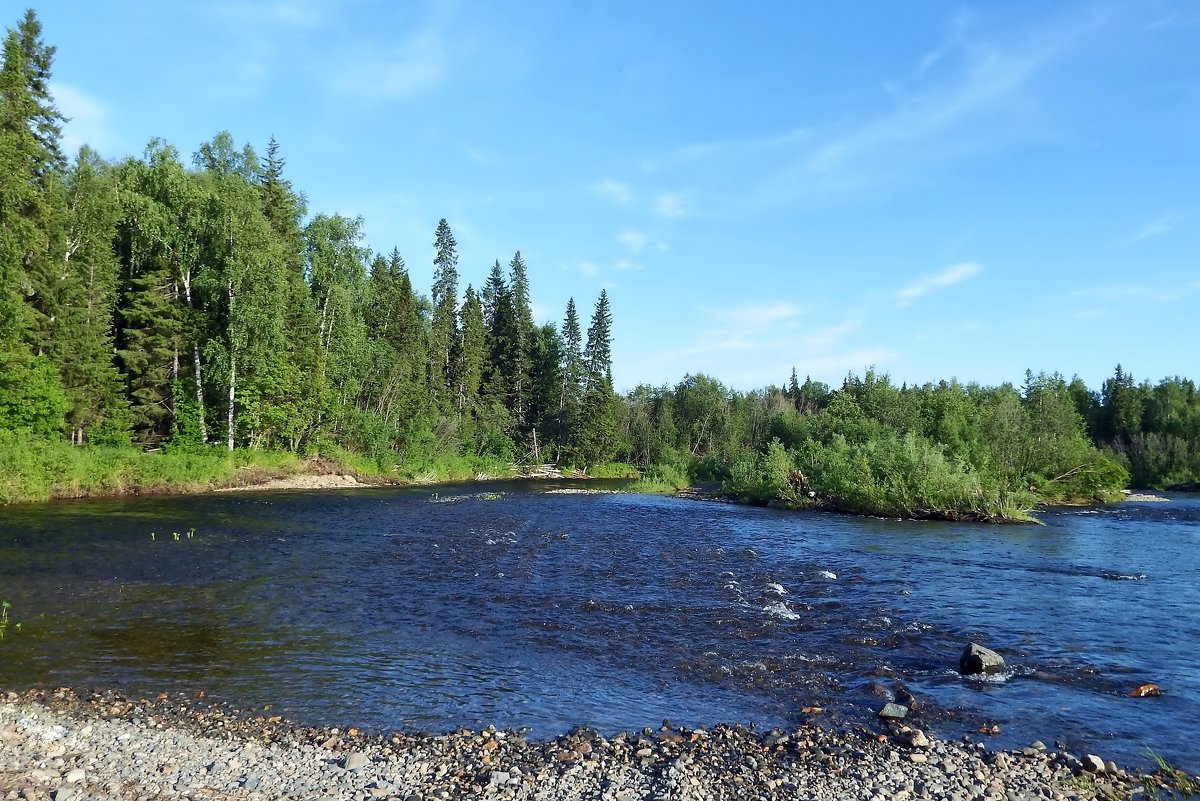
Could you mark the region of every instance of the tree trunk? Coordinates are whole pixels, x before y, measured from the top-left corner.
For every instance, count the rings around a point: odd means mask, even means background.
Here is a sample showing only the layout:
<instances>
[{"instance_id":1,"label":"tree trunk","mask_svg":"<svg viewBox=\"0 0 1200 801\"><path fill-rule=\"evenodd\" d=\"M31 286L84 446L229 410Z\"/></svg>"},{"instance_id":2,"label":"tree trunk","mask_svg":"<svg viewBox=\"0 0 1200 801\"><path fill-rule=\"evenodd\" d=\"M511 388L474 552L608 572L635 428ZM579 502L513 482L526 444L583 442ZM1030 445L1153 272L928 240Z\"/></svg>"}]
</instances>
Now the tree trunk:
<instances>
[{"instance_id":1,"label":"tree trunk","mask_svg":"<svg viewBox=\"0 0 1200 801\"><path fill-rule=\"evenodd\" d=\"M237 373L236 362L236 354L230 353L230 368L228 402L227 421L227 446L230 451L234 450L234 420L235 394Z\"/></svg>"},{"instance_id":2,"label":"tree trunk","mask_svg":"<svg viewBox=\"0 0 1200 801\"><path fill-rule=\"evenodd\" d=\"M200 355L198 344L193 336L193 358L194 376L196 384L196 395L199 408L198 416L200 433L202 444L207 444L208 438L206 426L206 417ZM191 270L187 269L183 274L186 304L189 310L194 310L190 288L191 280Z\"/></svg>"}]
</instances>

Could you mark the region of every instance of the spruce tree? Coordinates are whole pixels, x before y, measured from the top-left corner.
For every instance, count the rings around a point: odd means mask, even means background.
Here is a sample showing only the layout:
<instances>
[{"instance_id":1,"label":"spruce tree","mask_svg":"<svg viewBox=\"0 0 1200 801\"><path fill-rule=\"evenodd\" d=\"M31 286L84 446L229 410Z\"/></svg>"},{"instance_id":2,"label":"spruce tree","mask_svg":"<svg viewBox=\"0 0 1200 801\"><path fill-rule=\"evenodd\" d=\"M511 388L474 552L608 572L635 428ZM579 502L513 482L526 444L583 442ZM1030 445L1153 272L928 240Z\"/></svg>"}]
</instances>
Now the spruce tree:
<instances>
[{"instance_id":1,"label":"spruce tree","mask_svg":"<svg viewBox=\"0 0 1200 801\"><path fill-rule=\"evenodd\" d=\"M472 417L479 399L480 389L484 374L486 355L486 337L481 303L472 286L468 284L462 305L460 336L455 349L455 407L460 417Z\"/></svg>"},{"instance_id":2,"label":"spruce tree","mask_svg":"<svg viewBox=\"0 0 1200 801\"><path fill-rule=\"evenodd\" d=\"M585 388L601 377L606 377L611 380L611 330L612 320L610 306L606 291L602 289L595 308L588 331L586 348L584 352L585 372Z\"/></svg>"},{"instance_id":3,"label":"spruce tree","mask_svg":"<svg viewBox=\"0 0 1200 801\"><path fill-rule=\"evenodd\" d=\"M432 295L433 312L430 329L429 350L429 383L432 394L440 406L447 406L451 395L451 348L458 337L457 326L457 296L458 290L457 245L446 219L442 217L437 226L434 245L436 252L435 256Z\"/></svg>"},{"instance_id":4,"label":"spruce tree","mask_svg":"<svg viewBox=\"0 0 1200 801\"><path fill-rule=\"evenodd\" d=\"M612 460L617 452L620 406L612 385L611 368L611 311L606 291L602 290L596 304L589 328L584 356L585 384L582 405L582 414L575 433L576 451L586 464Z\"/></svg>"},{"instance_id":5,"label":"spruce tree","mask_svg":"<svg viewBox=\"0 0 1200 801\"><path fill-rule=\"evenodd\" d=\"M562 366L557 408L557 430L556 441L561 454L569 445L578 416L583 387L584 373L584 361L582 345L582 337L576 308L573 298L569 298L562 328Z\"/></svg>"},{"instance_id":6,"label":"spruce tree","mask_svg":"<svg viewBox=\"0 0 1200 801\"><path fill-rule=\"evenodd\" d=\"M526 267L518 250L509 264L511 294L515 317L515 340L513 348L513 362L511 368L511 407L516 418L524 429L533 427L528 412L530 390L530 377L533 341L535 334L529 295L529 285Z\"/></svg>"}]
</instances>

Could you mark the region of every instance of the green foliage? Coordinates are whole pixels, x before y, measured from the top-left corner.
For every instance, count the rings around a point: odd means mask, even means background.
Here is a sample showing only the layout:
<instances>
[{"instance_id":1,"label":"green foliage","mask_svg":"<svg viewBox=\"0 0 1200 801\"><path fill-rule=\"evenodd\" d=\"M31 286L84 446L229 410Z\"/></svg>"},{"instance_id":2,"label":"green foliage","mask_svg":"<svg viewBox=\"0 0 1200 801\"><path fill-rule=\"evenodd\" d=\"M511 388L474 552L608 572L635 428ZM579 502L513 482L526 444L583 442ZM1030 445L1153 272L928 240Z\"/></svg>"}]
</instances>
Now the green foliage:
<instances>
[{"instance_id":1,"label":"green foliage","mask_svg":"<svg viewBox=\"0 0 1200 801\"><path fill-rule=\"evenodd\" d=\"M31 355L19 344L8 350L0 349L0 431L18 431L44 437L57 434L61 429L69 403L63 391L57 369L44 357Z\"/></svg>"},{"instance_id":2,"label":"green foliage","mask_svg":"<svg viewBox=\"0 0 1200 801\"><path fill-rule=\"evenodd\" d=\"M639 479L630 486L630 491L637 492L661 494L672 494L691 485L691 480L687 471L686 462L682 465L678 462L653 463L643 470Z\"/></svg>"}]
</instances>

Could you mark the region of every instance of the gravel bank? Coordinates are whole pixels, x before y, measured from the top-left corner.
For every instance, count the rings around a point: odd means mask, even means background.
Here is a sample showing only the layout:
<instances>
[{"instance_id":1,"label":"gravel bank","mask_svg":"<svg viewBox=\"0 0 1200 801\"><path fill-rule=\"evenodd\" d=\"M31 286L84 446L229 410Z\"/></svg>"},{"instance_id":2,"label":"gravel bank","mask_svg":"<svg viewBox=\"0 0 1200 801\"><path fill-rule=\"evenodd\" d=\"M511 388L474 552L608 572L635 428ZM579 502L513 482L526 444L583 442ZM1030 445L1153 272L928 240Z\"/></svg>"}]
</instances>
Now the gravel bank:
<instances>
[{"instance_id":1,"label":"gravel bank","mask_svg":"<svg viewBox=\"0 0 1200 801\"><path fill-rule=\"evenodd\" d=\"M669 727L607 737L581 729L547 742L528 742L517 733L491 730L433 735L412 734L364 735L352 729L315 729L292 726L277 718L249 717L235 710L200 707L185 696L133 702L111 693L76 694L61 690L8 695L0 704L0 798L81 801L93 799L397 799L403 801L469 798L622 801L638 799L793 799L902 801L936 799L1005 801L1126 797L1135 788L1123 772L1090 772L1076 757L1028 748L1021 752L987 752L980 745L939 741L913 731L833 732L811 727L790 731L752 732L738 725L690 730Z\"/></svg>"}]
</instances>

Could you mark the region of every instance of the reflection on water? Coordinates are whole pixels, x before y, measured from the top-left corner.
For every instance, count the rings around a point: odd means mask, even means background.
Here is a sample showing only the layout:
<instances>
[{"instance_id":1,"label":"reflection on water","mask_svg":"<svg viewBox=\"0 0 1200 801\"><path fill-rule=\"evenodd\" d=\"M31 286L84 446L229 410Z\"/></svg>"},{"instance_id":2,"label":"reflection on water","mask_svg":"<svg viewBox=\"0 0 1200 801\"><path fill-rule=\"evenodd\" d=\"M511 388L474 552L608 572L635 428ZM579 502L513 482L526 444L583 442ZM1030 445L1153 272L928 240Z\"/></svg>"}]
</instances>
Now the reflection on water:
<instances>
[{"instance_id":1,"label":"reflection on water","mask_svg":"<svg viewBox=\"0 0 1200 801\"><path fill-rule=\"evenodd\" d=\"M193 689L246 708L270 704L303 723L439 730L492 723L552 736L579 722L605 730L640 728L668 718L686 726L733 720L788 727L804 719L803 706L823 706L827 721L872 721L877 707L906 687L927 702L922 725L953 737L996 721L998 746L1020 746L1035 738L1140 763L1147 745L1185 765L1200 765L1200 748L1189 734L1200 714L1200 677L1183 644L1200 641L1200 590L1193 578L1200 563L1200 499L1180 495L1170 503L1049 512L1046 527L990 527L803 514L630 495L561 495L543 491L556 485L498 484L482 495L477 487L110 500L0 509L0 591L23 630L0 641L0 686L105 686L142 694ZM954 671L961 646L974 638L1003 652L1011 665L1000 681L966 680ZM1164 687L1162 698L1129 699L1126 692L1145 680Z\"/></svg>"}]
</instances>

